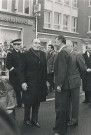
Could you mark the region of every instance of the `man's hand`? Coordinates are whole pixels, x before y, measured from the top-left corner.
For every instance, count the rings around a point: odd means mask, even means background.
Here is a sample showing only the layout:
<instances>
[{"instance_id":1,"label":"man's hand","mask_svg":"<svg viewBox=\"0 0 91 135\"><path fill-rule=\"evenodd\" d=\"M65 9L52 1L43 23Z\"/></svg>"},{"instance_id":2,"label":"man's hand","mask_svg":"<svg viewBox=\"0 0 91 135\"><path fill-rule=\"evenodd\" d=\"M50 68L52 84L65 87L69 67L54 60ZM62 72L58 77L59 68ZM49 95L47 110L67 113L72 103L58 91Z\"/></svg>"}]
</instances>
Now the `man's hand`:
<instances>
[{"instance_id":1,"label":"man's hand","mask_svg":"<svg viewBox=\"0 0 91 135\"><path fill-rule=\"evenodd\" d=\"M21 85L23 90L26 91L28 86L27 87L27 83L24 83Z\"/></svg>"},{"instance_id":2,"label":"man's hand","mask_svg":"<svg viewBox=\"0 0 91 135\"><path fill-rule=\"evenodd\" d=\"M57 92L61 92L61 87L59 86L57 86Z\"/></svg>"},{"instance_id":3,"label":"man's hand","mask_svg":"<svg viewBox=\"0 0 91 135\"><path fill-rule=\"evenodd\" d=\"M87 72L91 72L91 69L89 68L88 67Z\"/></svg>"}]
</instances>

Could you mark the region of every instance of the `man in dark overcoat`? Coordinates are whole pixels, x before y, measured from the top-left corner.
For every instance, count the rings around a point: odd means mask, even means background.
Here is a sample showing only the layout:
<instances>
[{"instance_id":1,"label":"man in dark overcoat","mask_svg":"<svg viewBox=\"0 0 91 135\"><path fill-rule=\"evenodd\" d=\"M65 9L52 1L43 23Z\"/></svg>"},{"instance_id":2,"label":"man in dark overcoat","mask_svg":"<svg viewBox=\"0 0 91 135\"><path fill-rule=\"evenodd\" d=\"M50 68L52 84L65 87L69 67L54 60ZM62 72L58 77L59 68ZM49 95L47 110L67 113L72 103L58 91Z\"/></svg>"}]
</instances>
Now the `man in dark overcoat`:
<instances>
[{"instance_id":1,"label":"man in dark overcoat","mask_svg":"<svg viewBox=\"0 0 91 135\"><path fill-rule=\"evenodd\" d=\"M88 44L86 47L87 49L85 53L83 55L85 61L85 65L86 64L88 69L82 80L83 87L83 91L85 91L85 101L82 102L84 103L88 103L89 101L91 106L91 44Z\"/></svg>"},{"instance_id":2,"label":"man in dark overcoat","mask_svg":"<svg viewBox=\"0 0 91 135\"><path fill-rule=\"evenodd\" d=\"M46 80L47 78L47 72L46 57L45 53L39 50L40 44L40 40L38 39L34 39L32 45L32 46L28 51L23 54L21 66L20 78L23 90L23 95L22 93L23 98L24 108L24 120L25 124L32 126L31 125L33 124L38 127L40 127L40 124L38 122L38 112L40 104L40 102L44 101L46 100L47 90ZM30 110L32 107L32 117L30 122Z\"/></svg>"},{"instance_id":3,"label":"man in dark overcoat","mask_svg":"<svg viewBox=\"0 0 91 135\"><path fill-rule=\"evenodd\" d=\"M14 89L14 90L16 94L17 106L20 107L22 106L22 97L21 93L22 89L20 82L19 75L19 69L21 58L20 47L21 43L21 39L15 39L17 40L13 40L11 43L13 44L13 50L7 54L6 67L9 71L9 80Z\"/></svg>"}]
</instances>

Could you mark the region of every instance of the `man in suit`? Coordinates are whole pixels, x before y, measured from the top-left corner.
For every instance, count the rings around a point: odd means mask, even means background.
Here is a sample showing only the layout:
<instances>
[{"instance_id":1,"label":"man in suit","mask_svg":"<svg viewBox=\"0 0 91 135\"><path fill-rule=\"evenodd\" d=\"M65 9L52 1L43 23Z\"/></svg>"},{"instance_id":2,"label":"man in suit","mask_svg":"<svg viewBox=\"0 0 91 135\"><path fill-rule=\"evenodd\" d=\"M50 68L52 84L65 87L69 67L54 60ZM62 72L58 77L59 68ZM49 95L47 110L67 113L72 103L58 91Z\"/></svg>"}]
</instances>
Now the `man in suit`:
<instances>
[{"instance_id":1,"label":"man in suit","mask_svg":"<svg viewBox=\"0 0 91 135\"><path fill-rule=\"evenodd\" d=\"M67 131L67 109L68 93L69 87L67 75L67 72L69 64L70 53L66 45L66 40L63 36L59 35L61 36L57 36L55 40L55 45L59 50L58 54L57 54L54 66L55 83L55 109L56 115L55 126L54 131L55 129L55 135L65 135Z\"/></svg>"},{"instance_id":2,"label":"man in suit","mask_svg":"<svg viewBox=\"0 0 91 135\"><path fill-rule=\"evenodd\" d=\"M71 59L69 63L68 75L69 84L70 86L69 91L69 95L68 110L68 126L77 126L78 124L79 107L79 97L80 91L81 79L84 75L86 71L86 67L84 59L81 53L77 52L78 51L73 51L73 44L70 40L66 40L66 46L67 44L69 51L70 49Z\"/></svg>"},{"instance_id":3,"label":"man in suit","mask_svg":"<svg viewBox=\"0 0 91 135\"><path fill-rule=\"evenodd\" d=\"M56 58L54 67L55 79L55 108L56 114L55 129L54 128L55 132L55 135L65 135L67 131L67 118L68 114L67 114L69 94L70 89L74 88L74 85L77 86L75 85L79 86L80 84L79 79L80 81L79 76L73 76L73 74L76 74L69 69L71 68L72 70L72 66L75 66L73 65L75 64L71 65L72 61L72 58L70 50L65 44L66 44L66 39L62 36L57 36L55 40L56 45L58 46L57 49L59 46L59 52ZM86 67L83 67L82 71L85 71L86 69ZM84 65L84 62L80 62L83 63ZM82 66L81 67L82 69Z\"/></svg>"},{"instance_id":4,"label":"man in suit","mask_svg":"<svg viewBox=\"0 0 91 135\"><path fill-rule=\"evenodd\" d=\"M54 90L54 60L55 56L54 47L51 43L50 45L48 45L47 59L47 80L49 83L50 84L48 92L49 91L50 92Z\"/></svg>"},{"instance_id":5,"label":"man in suit","mask_svg":"<svg viewBox=\"0 0 91 135\"><path fill-rule=\"evenodd\" d=\"M9 71L9 80L14 89L14 90L16 94L17 106L20 107L22 106L22 98L21 94L22 88L20 83L19 74L19 69L21 58L20 47L21 43L21 39L15 39L17 40L13 40L11 43L13 44L13 50L7 54L6 67Z\"/></svg>"},{"instance_id":6,"label":"man in suit","mask_svg":"<svg viewBox=\"0 0 91 135\"><path fill-rule=\"evenodd\" d=\"M86 64L88 69L82 80L83 87L83 91L85 91L85 101L84 99L83 103L88 103L89 102L91 106L91 44L88 44L86 47L86 51L83 55L85 61L85 65Z\"/></svg>"},{"instance_id":7,"label":"man in suit","mask_svg":"<svg viewBox=\"0 0 91 135\"><path fill-rule=\"evenodd\" d=\"M22 57L20 77L21 83L23 90L23 94L22 94L24 106L24 123L29 126L34 125L38 127L40 127L40 125L38 121L38 112L40 104L40 102L42 102L46 100L47 90L46 79L47 81L47 72L46 57L45 53L39 50L40 46L40 40L38 39L34 39L32 45L32 46L29 50L24 53L23 53ZM32 107L32 117L30 121L30 111Z\"/></svg>"}]
</instances>

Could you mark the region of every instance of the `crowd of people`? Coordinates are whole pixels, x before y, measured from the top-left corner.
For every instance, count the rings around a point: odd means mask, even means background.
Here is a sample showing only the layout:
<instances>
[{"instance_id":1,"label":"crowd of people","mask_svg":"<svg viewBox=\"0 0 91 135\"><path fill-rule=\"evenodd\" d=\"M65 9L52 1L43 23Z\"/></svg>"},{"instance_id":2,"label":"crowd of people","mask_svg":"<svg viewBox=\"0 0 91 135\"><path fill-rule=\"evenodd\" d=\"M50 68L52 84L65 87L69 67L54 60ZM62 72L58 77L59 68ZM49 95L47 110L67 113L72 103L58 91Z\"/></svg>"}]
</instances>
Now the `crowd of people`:
<instances>
[{"instance_id":1,"label":"crowd of people","mask_svg":"<svg viewBox=\"0 0 91 135\"><path fill-rule=\"evenodd\" d=\"M28 51L25 46L24 51L20 52L21 39L17 39L10 42L13 44L13 48L9 53L8 51L6 62L6 67L9 71L9 80L16 94L17 106L22 108L24 104L24 124L31 127L32 126L40 127L40 124L38 118L38 114L41 101L42 102L46 101L46 96L49 94L47 93L55 90L55 111L56 115L55 122L55 126L53 127L54 133L56 135L66 135L67 133L67 127L70 126L78 126L79 108L79 96L80 94L81 78L83 83L83 88L85 92L85 101L83 101L83 103L87 103L89 102L91 107L91 85L90 81L91 71L91 45L89 44L87 45L87 49L85 53L83 55L75 50L73 44L70 40L66 40L64 36L60 35L55 38L55 45L50 44L48 47L48 51L46 53L40 49L41 47L41 43L39 39L34 39L32 42L31 47ZM55 51L54 46L56 46L57 49L55 53ZM32 108L32 113L31 111Z\"/></svg>"}]
</instances>

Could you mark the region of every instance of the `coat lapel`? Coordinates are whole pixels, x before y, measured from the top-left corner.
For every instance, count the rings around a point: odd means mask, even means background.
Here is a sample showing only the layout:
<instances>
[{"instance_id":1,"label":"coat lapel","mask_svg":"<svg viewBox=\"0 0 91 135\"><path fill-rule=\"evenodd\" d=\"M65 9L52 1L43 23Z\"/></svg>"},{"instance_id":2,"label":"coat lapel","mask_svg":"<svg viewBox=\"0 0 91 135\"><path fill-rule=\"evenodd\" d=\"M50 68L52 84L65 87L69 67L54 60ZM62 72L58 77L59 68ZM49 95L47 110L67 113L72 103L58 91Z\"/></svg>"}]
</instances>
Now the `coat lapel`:
<instances>
[{"instance_id":1,"label":"coat lapel","mask_svg":"<svg viewBox=\"0 0 91 135\"><path fill-rule=\"evenodd\" d=\"M14 51L12 52L14 56L15 57L17 58L15 59L19 59L19 55L17 51L16 50L12 50Z\"/></svg>"},{"instance_id":2,"label":"coat lapel","mask_svg":"<svg viewBox=\"0 0 91 135\"><path fill-rule=\"evenodd\" d=\"M35 56L39 59L40 59L40 55L39 55L32 49L30 49Z\"/></svg>"}]
</instances>

